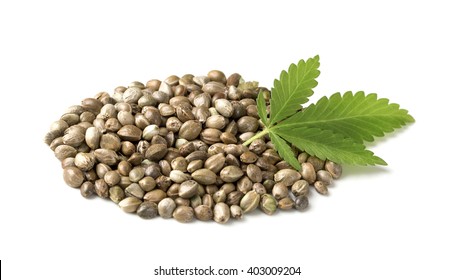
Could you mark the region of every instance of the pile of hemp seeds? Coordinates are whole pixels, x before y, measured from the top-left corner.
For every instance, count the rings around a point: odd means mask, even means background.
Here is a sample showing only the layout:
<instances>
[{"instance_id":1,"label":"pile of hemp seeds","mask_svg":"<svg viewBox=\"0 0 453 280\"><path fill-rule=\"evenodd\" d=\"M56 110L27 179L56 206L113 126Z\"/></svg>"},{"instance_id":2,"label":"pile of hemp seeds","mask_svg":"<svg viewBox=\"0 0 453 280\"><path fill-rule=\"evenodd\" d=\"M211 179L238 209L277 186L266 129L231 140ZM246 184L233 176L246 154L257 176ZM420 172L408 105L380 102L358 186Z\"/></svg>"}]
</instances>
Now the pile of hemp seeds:
<instances>
[{"instance_id":1,"label":"pile of hemp seeds","mask_svg":"<svg viewBox=\"0 0 453 280\"><path fill-rule=\"evenodd\" d=\"M269 105L270 91L254 82L245 82L237 72L227 78L223 72L213 69L205 76L196 76L189 74L180 77L173 75L162 81L153 78L145 84L135 81L127 87L121 86L114 89L114 93L100 92L92 98L86 98L78 105L70 106L59 120L52 123L44 139L61 163L65 183L71 187L80 189L81 195L86 198L96 196L111 200L127 213L135 213L144 220L160 216L164 218L173 218L180 222L189 222L195 219L204 221L213 220L218 223L225 223L232 219L241 219L243 215L258 208L268 215L272 215L278 210L305 210L308 206L308 195L312 187L320 194L326 194L333 179L339 178L343 167L331 161L325 161L292 147L302 168L299 173L280 157L268 137L256 139L248 146L241 145L263 128L257 112L256 98L260 90Z\"/></svg>"}]
</instances>

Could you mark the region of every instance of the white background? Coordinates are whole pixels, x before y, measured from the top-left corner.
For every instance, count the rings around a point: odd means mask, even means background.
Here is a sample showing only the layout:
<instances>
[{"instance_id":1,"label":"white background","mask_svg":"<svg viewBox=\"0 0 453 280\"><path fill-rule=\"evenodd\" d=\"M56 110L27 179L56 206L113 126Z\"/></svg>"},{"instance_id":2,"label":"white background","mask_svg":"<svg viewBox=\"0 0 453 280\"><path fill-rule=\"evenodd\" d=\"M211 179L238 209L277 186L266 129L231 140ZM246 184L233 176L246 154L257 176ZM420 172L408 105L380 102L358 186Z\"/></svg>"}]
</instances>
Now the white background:
<instances>
[{"instance_id":1,"label":"white background","mask_svg":"<svg viewBox=\"0 0 453 280\"><path fill-rule=\"evenodd\" d=\"M453 279L453 231L451 227L453 209L452 158L451 129L453 45L451 41L452 11L445 1L280 1L272 1L78 1L2 1L0 5L1 159L1 202L0 256L4 279L160 279L152 273L159 266L234 268L245 269L251 266L301 266L303 275L281 279ZM369 147L388 162L388 167L344 167L344 178L335 182L326 198L312 192L310 210L303 213L280 213L270 217L259 212L246 216L243 221L222 225L198 222L183 224L164 219L144 220L125 214L112 203L100 199L86 200L75 190L64 185L60 165L42 139L51 122L59 118L66 108L101 91L109 91L135 80L145 82L150 79L190 73L201 75L218 68L228 74L239 71L247 80L257 80L270 88L275 77L291 63L317 54L321 56L321 75L313 99L346 90L373 92L402 105L415 117L416 123ZM244 274L233 279L252 278Z\"/></svg>"}]
</instances>

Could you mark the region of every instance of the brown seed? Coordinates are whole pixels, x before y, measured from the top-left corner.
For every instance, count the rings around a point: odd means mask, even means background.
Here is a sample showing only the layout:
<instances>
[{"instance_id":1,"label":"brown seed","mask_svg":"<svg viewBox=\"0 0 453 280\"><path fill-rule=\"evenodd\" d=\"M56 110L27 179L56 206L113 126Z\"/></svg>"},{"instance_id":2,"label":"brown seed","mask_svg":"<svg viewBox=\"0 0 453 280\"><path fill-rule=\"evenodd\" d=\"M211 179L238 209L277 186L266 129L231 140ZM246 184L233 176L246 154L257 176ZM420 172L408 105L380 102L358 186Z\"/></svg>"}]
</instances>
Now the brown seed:
<instances>
[{"instance_id":1,"label":"brown seed","mask_svg":"<svg viewBox=\"0 0 453 280\"><path fill-rule=\"evenodd\" d=\"M183 157L175 157L171 162L171 166L173 170L178 170L184 172L188 171L187 170L188 163L186 159Z\"/></svg>"},{"instance_id":2,"label":"brown seed","mask_svg":"<svg viewBox=\"0 0 453 280\"><path fill-rule=\"evenodd\" d=\"M143 178L138 182L138 183L140 187L141 187L143 191L148 192L152 190L156 187L156 183L154 179L155 178L149 177L151 176L147 176Z\"/></svg>"},{"instance_id":3,"label":"brown seed","mask_svg":"<svg viewBox=\"0 0 453 280\"><path fill-rule=\"evenodd\" d=\"M301 178L301 174L295 170L293 169L281 169L283 170L279 170L274 176L274 181L283 183L286 187L293 185L294 183L295 182Z\"/></svg>"},{"instance_id":4,"label":"brown seed","mask_svg":"<svg viewBox=\"0 0 453 280\"><path fill-rule=\"evenodd\" d=\"M188 172L192 173L196 171L197 170L201 169L203 166L203 160L195 160L193 161L188 163L187 170ZM192 175L193 177L193 174Z\"/></svg>"},{"instance_id":5,"label":"brown seed","mask_svg":"<svg viewBox=\"0 0 453 280\"><path fill-rule=\"evenodd\" d=\"M299 154L297 160L298 158L299 163L301 164L307 161L307 160L309 156L306 152L301 153Z\"/></svg>"},{"instance_id":6,"label":"brown seed","mask_svg":"<svg viewBox=\"0 0 453 280\"><path fill-rule=\"evenodd\" d=\"M179 196L183 198L190 198L197 194L199 185L196 181L192 180L188 180L186 181L181 183L180 187L179 188Z\"/></svg>"},{"instance_id":7,"label":"brown seed","mask_svg":"<svg viewBox=\"0 0 453 280\"><path fill-rule=\"evenodd\" d=\"M212 197L215 203L225 202L226 200L226 194L224 190L221 189L217 191L212 195Z\"/></svg>"},{"instance_id":8,"label":"brown seed","mask_svg":"<svg viewBox=\"0 0 453 280\"><path fill-rule=\"evenodd\" d=\"M260 138L253 141L249 146L249 150L257 155L259 155L263 154L263 156L265 156L267 155L262 153L265 151L266 151L266 144L263 139ZM276 152L274 150L270 149L269 151L273 151L276 156L277 156L278 160L277 159L274 163L280 160L280 158ZM270 162L272 162L271 160Z\"/></svg>"},{"instance_id":9,"label":"brown seed","mask_svg":"<svg viewBox=\"0 0 453 280\"><path fill-rule=\"evenodd\" d=\"M214 216L213 219L218 223L224 224L225 223L230 219L230 209L228 205L223 202L222 202L215 204L213 211Z\"/></svg>"},{"instance_id":10,"label":"brown seed","mask_svg":"<svg viewBox=\"0 0 453 280\"><path fill-rule=\"evenodd\" d=\"M107 198L109 195L109 187L105 181L104 179L99 179L95 181L95 191L98 196L102 198Z\"/></svg>"},{"instance_id":11,"label":"brown seed","mask_svg":"<svg viewBox=\"0 0 453 280\"><path fill-rule=\"evenodd\" d=\"M145 219L150 219L156 217L158 214L158 207L156 203L148 201L145 201L140 204L137 209L137 215L142 218Z\"/></svg>"},{"instance_id":12,"label":"brown seed","mask_svg":"<svg viewBox=\"0 0 453 280\"><path fill-rule=\"evenodd\" d=\"M327 185L322 181L316 181L314 184L314 186L317 192L323 195L327 195L328 191Z\"/></svg>"},{"instance_id":13,"label":"brown seed","mask_svg":"<svg viewBox=\"0 0 453 280\"><path fill-rule=\"evenodd\" d=\"M228 194L226 199L226 203L231 206L232 205L239 205L240 202L244 195L245 194L240 191L234 191Z\"/></svg>"},{"instance_id":14,"label":"brown seed","mask_svg":"<svg viewBox=\"0 0 453 280\"><path fill-rule=\"evenodd\" d=\"M116 118L110 118L105 121L105 131L110 132L118 132L122 127L122 126ZM123 139L126 140L128 139Z\"/></svg>"},{"instance_id":15,"label":"brown seed","mask_svg":"<svg viewBox=\"0 0 453 280\"><path fill-rule=\"evenodd\" d=\"M258 119L255 118L250 116L243 116L237 121L238 129L240 133L251 132L256 132L259 127Z\"/></svg>"},{"instance_id":16,"label":"brown seed","mask_svg":"<svg viewBox=\"0 0 453 280\"><path fill-rule=\"evenodd\" d=\"M245 194L246 193L251 190L253 186L253 182L246 176L243 176L237 183L237 190L240 191Z\"/></svg>"},{"instance_id":17,"label":"brown seed","mask_svg":"<svg viewBox=\"0 0 453 280\"><path fill-rule=\"evenodd\" d=\"M151 201L157 203L158 203L162 200L167 197L166 192L160 189L155 189L146 193L143 198L144 200Z\"/></svg>"},{"instance_id":18,"label":"brown seed","mask_svg":"<svg viewBox=\"0 0 453 280\"><path fill-rule=\"evenodd\" d=\"M145 193L137 183L131 183L125 190L125 194L128 196L133 196L138 198L141 199L143 198Z\"/></svg>"},{"instance_id":19,"label":"brown seed","mask_svg":"<svg viewBox=\"0 0 453 280\"><path fill-rule=\"evenodd\" d=\"M103 178L106 183L110 186L114 186L118 184L120 182L121 178L118 172L116 171L109 171L107 172L106 172Z\"/></svg>"},{"instance_id":20,"label":"brown seed","mask_svg":"<svg viewBox=\"0 0 453 280\"><path fill-rule=\"evenodd\" d=\"M82 99L81 105L83 108L94 113L99 113L104 104L98 100L93 98L87 98L83 100Z\"/></svg>"},{"instance_id":21,"label":"brown seed","mask_svg":"<svg viewBox=\"0 0 453 280\"><path fill-rule=\"evenodd\" d=\"M92 182L86 181L80 187L80 191L82 196L86 198L88 198L92 196L95 192L94 184Z\"/></svg>"},{"instance_id":22,"label":"brown seed","mask_svg":"<svg viewBox=\"0 0 453 280\"><path fill-rule=\"evenodd\" d=\"M231 205L230 207L230 211L231 217L237 219L241 219L243 216L243 211L241 207L237 205Z\"/></svg>"},{"instance_id":23,"label":"brown seed","mask_svg":"<svg viewBox=\"0 0 453 280\"><path fill-rule=\"evenodd\" d=\"M166 154L168 150L167 147L167 145L163 144L155 144L153 145L152 145L146 150L145 157L146 158L152 161L157 161L163 159Z\"/></svg>"},{"instance_id":24,"label":"brown seed","mask_svg":"<svg viewBox=\"0 0 453 280\"><path fill-rule=\"evenodd\" d=\"M55 157L59 159L61 161L67 158L72 157L72 158L76 156L77 155L77 151L75 148L68 145L61 145L57 147L56 146L54 153L55 153Z\"/></svg>"},{"instance_id":25,"label":"brown seed","mask_svg":"<svg viewBox=\"0 0 453 280\"><path fill-rule=\"evenodd\" d=\"M116 134L112 133L108 133L101 136L100 145L101 148L115 151L119 151L121 147L121 140Z\"/></svg>"},{"instance_id":26,"label":"brown seed","mask_svg":"<svg viewBox=\"0 0 453 280\"><path fill-rule=\"evenodd\" d=\"M250 179L252 182L257 183L261 182L263 179L262 172L260 168L254 164L248 164L247 167L246 171L247 175Z\"/></svg>"},{"instance_id":27,"label":"brown seed","mask_svg":"<svg viewBox=\"0 0 453 280\"><path fill-rule=\"evenodd\" d=\"M121 209L127 213L135 213L139 206L142 202L141 200L135 197L127 197L122 200L118 204Z\"/></svg>"},{"instance_id":28,"label":"brown seed","mask_svg":"<svg viewBox=\"0 0 453 280\"><path fill-rule=\"evenodd\" d=\"M227 120L224 116L220 115L213 115L207 118L205 126L208 128L212 128L221 130L222 129L227 125Z\"/></svg>"},{"instance_id":29,"label":"brown seed","mask_svg":"<svg viewBox=\"0 0 453 280\"><path fill-rule=\"evenodd\" d=\"M320 170L318 171L317 172L317 180L320 181L321 181L327 186L331 184L333 180L332 177L331 173L325 170Z\"/></svg>"},{"instance_id":30,"label":"brown seed","mask_svg":"<svg viewBox=\"0 0 453 280\"><path fill-rule=\"evenodd\" d=\"M235 166L225 166L220 172L220 178L225 182L234 182L241 178L244 174L244 173L239 167Z\"/></svg>"},{"instance_id":31,"label":"brown seed","mask_svg":"<svg viewBox=\"0 0 453 280\"><path fill-rule=\"evenodd\" d=\"M208 72L207 77L212 81L218 82L224 84L226 84L227 80L225 75L222 71L216 70L210 70L212 71Z\"/></svg>"},{"instance_id":32,"label":"brown seed","mask_svg":"<svg viewBox=\"0 0 453 280\"><path fill-rule=\"evenodd\" d=\"M258 157L255 153L248 151L246 151L240 155L240 161L246 163L253 163L257 161Z\"/></svg>"},{"instance_id":33,"label":"brown seed","mask_svg":"<svg viewBox=\"0 0 453 280\"><path fill-rule=\"evenodd\" d=\"M125 194L122 188L118 186L114 186L109 189L109 197L113 202L117 204L122 200L125 198Z\"/></svg>"},{"instance_id":34,"label":"brown seed","mask_svg":"<svg viewBox=\"0 0 453 280\"><path fill-rule=\"evenodd\" d=\"M186 155L186 160L189 162L191 162L195 160L201 160L205 161L208 157L208 155L206 151L203 151L199 150L191 153L187 156Z\"/></svg>"},{"instance_id":35,"label":"brown seed","mask_svg":"<svg viewBox=\"0 0 453 280\"><path fill-rule=\"evenodd\" d=\"M187 206L178 206L174 211L172 215L178 222L186 223L192 221L194 217L194 211L191 207Z\"/></svg>"},{"instance_id":36,"label":"brown seed","mask_svg":"<svg viewBox=\"0 0 453 280\"><path fill-rule=\"evenodd\" d=\"M205 163L204 166L206 168L210 170L215 173L217 173L224 167L225 161L225 156L222 154L224 153L219 153L208 158Z\"/></svg>"},{"instance_id":37,"label":"brown seed","mask_svg":"<svg viewBox=\"0 0 453 280\"><path fill-rule=\"evenodd\" d=\"M212 209L214 207L215 203L211 195L209 194L204 194L202 198L202 204L207 206Z\"/></svg>"},{"instance_id":38,"label":"brown seed","mask_svg":"<svg viewBox=\"0 0 453 280\"><path fill-rule=\"evenodd\" d=\"M142 154L138 153L133 153L129 158L127 161L134 166L136 166L140 164L141 164L144 159L144 156Z\"/></svg>"},{"instance_id":39,"label":"brown seed","mask_svg":"<svg viewBox=\"0 0 453 280\"><path fill-rule=\"evenodd\" d=\"M63 177L66 184L71 187L75 188L79 188L82 184L84 181L84 175L82 171L79 168L75 167L67 167L63 169Z\"/></svg>"},{"instance_id":40,"label":"brown seed","mask_svg":"<svg viewBox=\"0 0 453 280\"><path fill-rule=\"evenodd\" d=\"M200 137L201 140L208 144L214 144L220 142L220 137L222 133L220 130L213 128L206 128L201 132Z\"/></svg>"},{"instance_id":41,"label":"brown seed","mask_svg":"<svg viewBox=\"0 0 453 280\"><path fill-rule=\"evenodd\" d=\"M119 137L123 140L130 141L139 141L141 138L142 134L142 130L137 127L133 125L126 125L120 128L117 133Z\"/></svg>"},{"instance_id":42,"label":"brown seed","mask_svg":"<svg viewBox=\"0 0 453 280\"><path fill-rule=\"evenodd\" d=\"M199 169L192 173L192 179L201 184L206 185L214 184L216 181L217 177L215 173L208 169L204 168L203 169Z\"/></svg>"},{"instance_id":43,"label":"brown seed","mask_svg":"<svg viewBox=\"0 0 453 280\"><path fill-rule=\"evenodd\" d=\"M298 180L292 185L291 190L295 197L296 196L304 196L308 195L309 189L309 185L307 181L305 180Z\"/></svg>"},{"instance_id":44,"label":"brown seed","mask_svg":"<svg viewBox=\"0 0 453 280\"><path fill-rule=\"evenodd\" d=\"M316 178L316 173L314 168L312 164L307 162L301 164L301 172L302 178L308 182L309 184L313 184L315 182Z\"/></svg>"},{"instance_id":45,"label":"brown seed","mask_svg":"<svg viewBox=\"0 0 453 280\"><path fill-rule=\"evenodd\" d=\"M189 120L182 124L181 128L179 130L179 135L180 137L190 141L196 139L200 133L202 129L201 123L198 121L193 120Z\"/></svg>"},{"instance_id":46,"label":"brown seed","mask_svg":"<svg viewBox=\"0 0 453 280\"><path fill-rule=\"evenodd\" d=\"M318 158L314 156L309 156L307 160L307 162L312 164L316 172L322 169L323 169L325 161Z\"/></svg>"},{"instance_id":47,"label":"brown seed","mask_svg":"<svg viewBox=\"0 0 453 280\"><path fill-rule=\"evenodd\" d=\"M115 165L118 161L118 157L115 151L104 149L97 149L94 151L94 155L97 161L108 165Z\"/></svg>"},{"instance_id":48,"label":"brown seed","mask_svg":"<svg viewBox=\"0 0 453 280\"><path fill-rule=\"evenodd\" d=\"M262 195L266 193L267 192L266 189L263 184L259 183L256 183L252 185L252 190L253 190L259 194L260 195Z\"/></svg>"},{"instance_id":49,"label":"brown seed","mask_svg":"<svg viewBox=\"0 0 453 280\"><path fill-rule=\"evenodd\" d=\"M331 174L334 179L339 179L342 173L342 169L341 165L335 163L331 161L327 160L325 164L325 169Z\"/></svg>"},{"instance_id":50,"label":"brown seed","mask_svg":"<svg viewBox=\"0 0 453 280\"><path fill-rule=\"evenodd\" d=\"M96 162L95 156L91 153L79 153L75 156L74 161L74 165L80 169L80 170L85 171L91 170L94 166Z\"/></svg>"},{"instance_id":51,"label":"brown seed","mask_svg":"<svg viewBox=\"0 0 453 280\"><path fill-rule=\"evenodd\" d=\"M230 75L227 80L227 86L233 86L237 87L239 84L241 77L241 75L237 73L233 73L235 74Z\"/></svg>"},{"instance_id":52,"label":"brown seed","mask_svg":"<svg viewBox=\"0 0 453 280\"><path fill-rule=\"evenodd\" d=\"M195 215L198 220L205 221L212 220L213 218L213 212L211 208L209 206L205 205L198 205L194 210Z\"/></svg>"},{"instance_id":53,"label":"brown seed","mask_svg":"<svg viewBox=\"0 0 453 280\"><path fill-rule=\"evenodd\" d=\"M260 195L259 195L254 191L250 191L245 194L245 196L241 199L240 204L240 206L243 210L244 213L250 212L254 210L258 207L260 200Z\"/></svg>"},{"instance_id":54,"label":"brown seed","mask_svg":"<svg viewBox=\"0 0 453 280\"><path fill-rule=\"evenodd\" d=\"M76 147L80 146L85 139L85 132L82 133L82 131L73 131L75 132L68 133L63 136L63 144L68 145L75 147Z\"/></svg>"},{"instance_id":55,"label":"brown seed","mask_svg":"<svg viewBox=\"0 0 453 280\"><path fill-rule=\"evenodd\" d=\"M130 171L128 175L131 182L139 182L145 175L145 171L143 167L141 166L136 166Z\"/></svg>"},{"instance_id":56,"label":"brown seed","mask_svg":"<svg viewBox=\"0 0 453 280\"><path fill-rule=\"evenodd\" d=\"M293 208L295 204L292 198L290 197L286 197L278 201L278 208L282 209L283 210L288 210Z\"/></svg>"},{"instance_id":57,"label":"brown seed","mask_svg":"<svg viewBox=\"0 0 453 280\"><path fill-rule=\"evenodd\" d=\"M229 101L226 99L218 99L214 102L215 106L215 110L216 109L218 113L227 118L230 118L233 114L234 111L233 106L230 101Z\"/></svg>"},{"instance_id":58,"label":"brown seed","mask_svg":"<svg viewBox=\"0 0 453 280\"><path fill-rule=\"evenodd\" d=\"M287 197L289 193L288 188L284 183L279 182L274 185L272 190L272 194L275 198L279 200L285 198L283 197Z\"/></svg>"}]
</instances>

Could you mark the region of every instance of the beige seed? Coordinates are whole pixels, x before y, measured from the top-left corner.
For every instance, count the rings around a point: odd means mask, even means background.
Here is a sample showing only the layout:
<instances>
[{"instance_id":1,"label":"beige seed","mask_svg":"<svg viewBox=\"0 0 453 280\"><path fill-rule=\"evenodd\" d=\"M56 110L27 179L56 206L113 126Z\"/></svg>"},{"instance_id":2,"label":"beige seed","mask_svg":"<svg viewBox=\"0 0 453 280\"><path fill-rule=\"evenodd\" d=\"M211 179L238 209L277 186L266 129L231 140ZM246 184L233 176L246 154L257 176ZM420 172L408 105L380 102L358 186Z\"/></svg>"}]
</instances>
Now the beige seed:
<instances>
[{"instance_id":1,"label":"beige seed","mask_svg":"<svg viewBox=\"0 0 453 280\"><path fill-rule=\"evenodd\" d=\"M130 141L139 141L141 138L142 134L142 130L137 127L133 125L126 125L122 127L117 131L118 136L123 140Z\"/></svg>"},{"instance_id":2,"label":"beige seed","mask_svg":"<svg viewBox=\"0 0 453 280\"><path fill-rule=\"evenodd\" d=\"M118 157L115 151L104 149L97 149L94 151L94 155L97 161L103 163L107 165L115 165L118 161Z\"/></svg>"},{"instance_id":3,"label":"beige seed","mask_svg":"<svg viewBox=\"0 0 453 280\"><path fill-rule=\"evenodd\" d=\"M222 202L215 204L213 212L214 216L214 218L212 219L218 223L224 224L225 223L230 219L230 209L228 205L223 202Z\"/></svg>"},{"instance_id":4,"label":"beige seed","mask_svg":"<svg viewBox=\"0 0 453 280\"><path fill-rule=\"evenodd\" d=\"M132 196L141 199L143 198L145 193L137 183L131 183L125 190L125 194L128 196Z\"/></svg>"},{"instance_id":5,"label":"beige seed","mask_svg":"<svg viewBox=\"0 0 453 280\"><path fill-rule=\"evenodd\" d=\"M134 213L142 202L141 200L135 197L126 197L118 203L119 206L124 212L129 213Z\"/></svg>"},{"instance_id":6,"label":"beige seed","mask_svg":"<svg viewBox=\"0 0 453 280\"><path fill-rule=\"evenodd\" d=\"M179 130L179 135L180 137L190 141L196 139L200 133L202 129L201 123L198 121L193 120L189 120L185 122L184 122Z\"/></svg>"},{"instance_id":7,"label":"beige seed","mask_svg":"<svg viewBox=\"0 0 453 280\"><path fill-rule=\"evenodd\" d=\"M138 182L140 186L143 190L143 191L148 192L152 190L156 187L156 183L154 178L149 176L147 176L143 178Z\"/></svg>"},{"instance_id":8,"label":"beige seed","mask_svg":"<svg viewBox=\"0 0 453 280\"><path fill-rule=\"evenodd\" d=\"M225 161L225 156L222 154L224 153L220 153L212 156L207 159L204 165L204 167L210 170L215 173L217 173L224 167Z\"/></svg>"},{"instance_id":9,"label":"beige seed","mask_svg":"<svg viewBox=\"0 0 453 280\"><path fill-rule=\"evenodd\" d=\"M99 128L93 127L88 127L85 133L85 141L88 146L92 149L94 150L98 148L100 143L100 138L101 140L102 133Z\"/></svg>"},{"instance_id":10,"label":"beige seed","mask_svg":"<svg viewBox=\"0 0 453 280\"><path fill-rule=\"evenodd\" d=\"M322 181L316 181L314 184L314 186L317 192L323 195L327 195L328 191L327 185Z\"/></svg>"},{"instance_id":11,"label":"beige seed","mask_svg":"<svg viewBox=\"0 0 453 280\"><path fill-rule=\"evenodd\" d=\"M84 181L84 175L82 171L79 168L75 167L67 167L63 169L63 177L66 184L71 187L75 188L79 188L82 184Z\"/></svg>"},{"instance_id":12,"label":"beige seed","mask_svg":"<svg viewBox=\"0 0 453 280\"><path fill-rule=\"evenodd\" d=\"M309 184L313 184L315 182L316 178L316 173L314 168L312 164L307 162L301 164L301 172L302 178L308 182Z\"/></svg>"},{"instance_id":13,"label":"beige seed","mask_svg":"<svg viewBox=\"0 0 453 280\"><path fill-rule=\"evenodd\" d=\"M214 184L216 181L217 177L215 173L208 169L204 168L203 169L199 169L192 173L192 179L201 184L206 185Z\"/></svg>"},{"instance_id":14,"label":"beige seed","mask_svg":"<svg viewBox=\"0 0 453 280\"><path fill-rule=\"evenodd\" d=\"M331 161L327 160L325 164L325 169L331 174L334 179L339 179L342 173L342 169L341 165L335 163Z\"/></svg>"},{"instance_id":15,"label":"beige seed","mask_svg":"<svg viewBox=\"0 0 453 280\"><path fill-rule=\"evenodd\" d=\"M109 195L109 187L105 181L104 179L99 179L95 181L95 191L98 196L102 198L107 198Z\"/></svg>"},{"instance_id":16,"label":"beige seed","mask_svg":"<svg viewBox=\"0 0 453 280\"><path fill-rule=\"evenodd\" d=\"M279 200L283 198L288 196L289 193L288 188L284 183L280 182L274 185L272 190L272 194L275 198Z\"/></svg>"},{"instance_id":17,"label":"beige seed","mask_svg":"<svg viewBox=\"0 0 453 280\"><path fill-rule=\"evenodd\" d=\"M91 153L79 153L75 156L74 161L74 165L80 169L80 170L85 171L91 170L94 166L96 162L95 156Z\"/></svg>"},{"instance_id":18,"label":"beige seed","mask_svg":"<svg viewBox=\"0 0 453 280\"><path fill-rule=\"evenodd\" d=\"M220 172L220 178L225 182L235 182L239 179L244 175L244 173L239 167L235 166L225 166Z\"/></svg>"},{"instance_id":19,"label":"beige seed","mask_svg":"<svg viewBox=\"0 0 453 280\"><path fill-rule=\"evenodd\" d=\"M231 205L230 208L230 213L232 218L237 219L242 219L243 215L243 211L241 207L237 205Z\"/></svg>"},{"instance_id":20,"label":"beige seed","mask_svg":"<svg viewBox=\"0 0 453 280\"><path fill-rule=\"evenodd\" d=\"M114 186L118 184L120 182L121 178L121 177L117 171L107 171L104 176L103 178L106 183L110 186Z\"/></svg>"},{"instance_id":21,"label":"beige seed","mask_svg":"<svg viewBox=\"0 0 453 280\"><path fill-rule=\"evenodd\" d=\"M179 170L172 170L171 172L170 170L169 176L172 181L176 183L182 183L186 181L191 179L191 177L190 175Z\"/></svg>"},{"instance_id":22,"label":"beige seed","mask_svg":"<svg viewBox=\"0 0 453 280\"><path fill-rule=\"evenodd\" d=\"M153 144L146 150L145 157L146 158L152 161L158 161L162 159L166 154L168 150L167 147L167 145L163 144Z\"/></svg>"},{"instance_id":23,"label":"beige seed","mask_svg":"<svg viewBox=\"0 0 453 280\"><path fill-rule=\"evenodd\" d=\"M144 200L151 201L157 203L158 203L162 200L167 197L166 192L160 189L155 189L146 193L143 198Z\"/></svg>"},{"instance_id":24,"label":"beige seed","mask_svg":"<svg viewBox=\"0 0 453 280\"><path fill-rule=\"evenodd\" d=\"M295 170L293 169L281 169L283 170L279 170L274 176L274 181L283 183L286 187L293 185L294 183L295 182L301 178L301 174Z\"/></svg>"},{"instance_id":25,"label":"beige seed","mask_svg":"<svg viewBox=\"0 0 453 280\"><path fill-rule=\"evenodd\" d=\"M213 212L211 208L209 206L205 205L198 205L194 210L195 215L198 220L205 221L212 220L213 218Z\"/></svg>"},{"instance_id":26,"label":"beige seed","mask_svg":"<svg viewBox=\"0 0 453 280\"><path fill-rule=\"evenodd\" d=\"M163 198L158 204L158 212L161 217L166 219L171 218L174 211L176 207L176 204L173 199L169 198Z\"/></svg>"},{"instance_id":27,"label":"beige seed","mask_svg":"<svg viewBox=\"0 0 453 280\"><path fill-rule=\"evenodd\" d=\"M320 170L318 171L317 172L317 180L320 181L321 181L327 186L331 184L333 180L332 177L331 173L325 170Z\"/></svg>"},{"instance_id":28,"label":"beige seed","mask_svg":"<svg viewBox=\"0 0 453 280\"><path fill-rule=\"evenodd\" d=\"M291 197L286 197L278 201L278 208L282 209L283 210L288 210L294 208L295 203Z\"/></svg>"},{"instance_id":29,"label":"beige seed","mask_svg":"<svg viewBox=\"0 0 453 280\"><path fill-rule=\"evenodd\" d=\"M304 196L308 195L309 189L309 185L307 181L305 180L298 180L291 186L291 190L295 197L296 196Z\"/></svg>"},{"instance_id":30,"label":"beige seed","mask_svg":"<svg viewBox=\"0 0 453 280\"><path fill-rule=\"evenodd\" d=\"M178 206L174 211L172 215L178 222L187 223L192 221L194 217L194 211L191 207L187 206Z\"/></svg>"},{"instance_id":31,"label":"beige seed","mask_svg":"<svg viewBox=\"0 0 453 280\"><path fill-rule=\"evenodd\" d=\"M230 118L233 114L234 110L232 104L226 99L218 99L213 103L215 104L215 108L218 113L227 118Z\"/></svg>"},{"instance_id":32,"label":"beige seed","mask_svg":"<svg viewBox=\"0 0 453 280\"><path fill-rule=\"evenodd\" d=\"M188 180L186 181L181 183L180 188L179 186L179 191L178 195L183 198L190 198L197 194L199 185L196 181L192 180Z\"/></svg>"}]
</instances>

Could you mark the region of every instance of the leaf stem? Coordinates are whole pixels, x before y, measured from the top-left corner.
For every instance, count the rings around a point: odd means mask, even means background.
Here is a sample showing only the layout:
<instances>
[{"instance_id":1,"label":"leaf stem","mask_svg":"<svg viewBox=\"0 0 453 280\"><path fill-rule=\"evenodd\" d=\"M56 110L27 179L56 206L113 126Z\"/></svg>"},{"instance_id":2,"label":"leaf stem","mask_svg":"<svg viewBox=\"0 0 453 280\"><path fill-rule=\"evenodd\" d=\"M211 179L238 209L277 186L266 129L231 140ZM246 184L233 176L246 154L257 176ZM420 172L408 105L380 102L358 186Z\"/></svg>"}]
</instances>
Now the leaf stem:
<instances>
[{"instance_id":1,"label":"leaf stem","mask_svg":"<svg viewBox=\"0 0 453 280\"><path fill-rule=\"evenodd\" d=\"M269 132L268 128L265 128L264 130L256 134L245 142L242 144L245 146L247 146L255 140L264 136Z\"/></svg>"}]
</instances>

